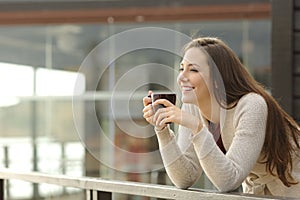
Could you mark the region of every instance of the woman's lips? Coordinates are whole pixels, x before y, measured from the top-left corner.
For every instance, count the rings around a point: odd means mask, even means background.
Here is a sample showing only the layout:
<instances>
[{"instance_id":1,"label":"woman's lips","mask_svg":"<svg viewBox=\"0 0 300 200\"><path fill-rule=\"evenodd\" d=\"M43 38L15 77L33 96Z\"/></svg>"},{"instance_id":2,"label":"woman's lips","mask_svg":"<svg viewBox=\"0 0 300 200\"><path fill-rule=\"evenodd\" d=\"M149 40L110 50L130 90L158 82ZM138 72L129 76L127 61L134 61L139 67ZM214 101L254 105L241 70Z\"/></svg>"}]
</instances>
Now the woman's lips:
<instances>
[{"instance_id":1,"label":"woman's lips","mask_svg":"<svg viewBox=\"0 0 300 200\"><path fill-rule=\"evenodd\" d=\"M191 91L195 88L194 87L188 86L183 86L181 87L183 92L186 91Z\"/></svg>"}]
</instances>

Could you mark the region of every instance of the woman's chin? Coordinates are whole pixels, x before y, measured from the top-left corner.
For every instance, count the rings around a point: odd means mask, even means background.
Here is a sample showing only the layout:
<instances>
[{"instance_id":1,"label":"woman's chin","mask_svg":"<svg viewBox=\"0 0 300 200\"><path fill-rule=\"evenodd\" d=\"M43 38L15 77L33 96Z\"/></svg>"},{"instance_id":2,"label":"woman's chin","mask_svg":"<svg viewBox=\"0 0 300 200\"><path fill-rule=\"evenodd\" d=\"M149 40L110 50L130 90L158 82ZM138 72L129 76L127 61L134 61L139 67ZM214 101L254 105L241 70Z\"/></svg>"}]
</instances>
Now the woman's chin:
<instances>
[{"instance_id":1,"label":"woman's chin","mask_svg":"<svg viewBox=\"0 0 300 200\"><path fill-rule=\"evenodd\" d=\"M196 102L194 99L182 96L181 101L186 104L195 104Z\"/></svg>"}]
</instances>

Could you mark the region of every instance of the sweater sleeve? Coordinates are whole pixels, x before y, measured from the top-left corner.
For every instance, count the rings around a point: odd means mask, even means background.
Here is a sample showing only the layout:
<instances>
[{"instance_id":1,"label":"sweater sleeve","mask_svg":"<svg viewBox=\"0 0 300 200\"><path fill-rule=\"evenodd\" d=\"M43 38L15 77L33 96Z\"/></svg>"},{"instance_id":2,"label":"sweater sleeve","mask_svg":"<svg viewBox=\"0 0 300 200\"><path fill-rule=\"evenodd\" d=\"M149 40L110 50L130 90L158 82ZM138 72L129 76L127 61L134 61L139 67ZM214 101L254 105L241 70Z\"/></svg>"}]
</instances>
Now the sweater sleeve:
<instances>
[{"instance_id":1,"label":"sweater sleeve","mask_svg":"<svg viewBox=\"0 0 300 200\"><path fill-rule=\"evenodd\" d=\"M157 136L160 150L163 162L167 173L170 179L175 186L179 188L185 189L193 185L198 179L201 176L202 170L191 140L191 131L183 126L179 126L178 132L178 136L177 140L172 130L168 127L160 131L156 131ZM187 107L183 106L182 108L183 110Z\"/></svg>"},{"instance_id":2,"label":"sweater sleeve","mask_svg":"<svg viewBox=\"0 0 300 200\"><path fill-rule=\"evenodd\" d=\"M194 147L201 165L206 174L212 182L220 191L225 192L233 190L240 186L255 164L261 152L265 136L267 116L267 106L265 100L260 96L252 93L242 97L238 103L232 120L235 131L233 140L225 156L217 146L212 136L208 130L204 129L193 137L193 141Z\"/></svg>"}]
</instances>

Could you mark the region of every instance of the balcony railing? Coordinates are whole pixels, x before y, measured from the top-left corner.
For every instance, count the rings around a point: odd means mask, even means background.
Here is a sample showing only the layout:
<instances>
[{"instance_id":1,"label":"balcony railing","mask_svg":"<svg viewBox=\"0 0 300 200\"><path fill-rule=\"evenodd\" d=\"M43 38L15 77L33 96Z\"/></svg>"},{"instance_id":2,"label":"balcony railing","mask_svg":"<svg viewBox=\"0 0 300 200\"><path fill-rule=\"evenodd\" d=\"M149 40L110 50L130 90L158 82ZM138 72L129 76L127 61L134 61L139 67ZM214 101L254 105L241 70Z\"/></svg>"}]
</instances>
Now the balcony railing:
<instances>
[{"instance_id":1,"label":"balcony railing","mask_svg":"<svg viewBox=\"0 0 300 200\"><path fill-rule=\"evenodd\" d=\"M72 177L64 175L56 175L34 172L18 172L7 169L2 169L0 172L0 200L5 200L5 184L6 180L19 180L39 184L53 184L58 186L79 188L85 191L86 200L111 200L113 192L114 193L143 196L163 199L186 200L200 200L198 199L207 200L258 200L273 199L282 199L278 197L266 197L242 194L234 193L219 193L211 191L195 189L182 190L172 186L135 182L111 180L87 177Z\"/></svg>"}]
</instances>

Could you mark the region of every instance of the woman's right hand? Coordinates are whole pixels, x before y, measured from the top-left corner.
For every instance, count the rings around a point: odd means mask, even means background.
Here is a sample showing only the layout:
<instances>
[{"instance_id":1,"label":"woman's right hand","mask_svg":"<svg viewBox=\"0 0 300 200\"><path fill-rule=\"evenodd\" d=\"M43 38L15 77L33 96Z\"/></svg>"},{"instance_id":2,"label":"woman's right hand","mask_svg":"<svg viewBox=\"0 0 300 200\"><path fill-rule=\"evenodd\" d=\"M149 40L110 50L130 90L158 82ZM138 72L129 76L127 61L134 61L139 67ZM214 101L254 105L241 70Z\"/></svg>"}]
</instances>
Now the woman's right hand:
<instances>
[{"instance_id":1,"label":"woman's right hand","mask_svg":"<svg viewBox=\"0 0 300 200\"><path fill-rule=\"evenodd\" d=\"M157 123L153 121L154 115L155 114L152 104L151 94L154 92L150 91L148 92L148 96L144 97L143 100L144 107L143 112L144 113L143 116L146 120L149 123L154 126L155 126L156 130L161 130L167 126L166 124L161 125L155 124Z\"/></svg>"}]
</instances>

